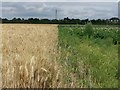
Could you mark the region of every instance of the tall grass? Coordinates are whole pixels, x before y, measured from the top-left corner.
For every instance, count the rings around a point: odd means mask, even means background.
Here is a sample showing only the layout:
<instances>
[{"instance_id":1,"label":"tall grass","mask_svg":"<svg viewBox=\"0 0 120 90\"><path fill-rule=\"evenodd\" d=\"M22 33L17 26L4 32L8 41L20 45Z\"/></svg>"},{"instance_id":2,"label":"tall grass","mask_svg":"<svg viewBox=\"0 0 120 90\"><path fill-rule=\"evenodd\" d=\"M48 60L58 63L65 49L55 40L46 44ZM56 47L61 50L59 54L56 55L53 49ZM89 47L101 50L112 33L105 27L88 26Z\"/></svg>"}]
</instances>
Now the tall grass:
<instances>
[{"instance_id":1,"label":"tall grass","mask_svg":"<svg viewBox=\"0 0 120 90\"><path fill-rule=\"evenodd\" d=\"M117 42L118 41L117 37L118 33L118 29L115 27L109 27L103 26L105 27L95 26L91 27L91 30L89 34L89 28L87 25L84 27L67 27L59 26L59 44L61 48L61 62L63 65L68 71L69 72L68 75L65 80L69 77L68 82L72 82L73 81L70 76L71 74L76 75L73 77L77 78L77 83L78 87L82 87L105 88L109 88L116 87L117 89L118 83L116 77L118 66L118 54L117 49L118 51L117 43L116 45L113 41L115 37ZM92 36L89 36L92 38L87 38L86 35L87 34Z\"/></svg>"}]
</instances>

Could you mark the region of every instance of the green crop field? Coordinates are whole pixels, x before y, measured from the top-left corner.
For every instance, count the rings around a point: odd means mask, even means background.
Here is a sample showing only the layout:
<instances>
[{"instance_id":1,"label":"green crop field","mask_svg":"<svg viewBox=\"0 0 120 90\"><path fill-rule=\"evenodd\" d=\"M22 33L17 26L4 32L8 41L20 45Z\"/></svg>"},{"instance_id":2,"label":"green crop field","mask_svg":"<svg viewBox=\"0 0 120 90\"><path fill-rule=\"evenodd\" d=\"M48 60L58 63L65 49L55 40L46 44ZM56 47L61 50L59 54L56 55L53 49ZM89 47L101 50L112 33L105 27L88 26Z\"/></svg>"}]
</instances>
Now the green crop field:
<instances>
[{"instance_id":1,"label":"green crop field","mask_svg":"<svg viewBox=\"0 0 120 90\"><path fill-rule=\"evenodd\" d=\"M90 23L84 26L76 25L59 25L59 41L60 57L60 61L62 65L66 70L67 74L64 78L64 79L66 83L74 84L74 87L84 87L103 88L114 88L118 87L118 27L116 26L94 26L93 24L93 27Z\"/></svg>"}]
</instances>

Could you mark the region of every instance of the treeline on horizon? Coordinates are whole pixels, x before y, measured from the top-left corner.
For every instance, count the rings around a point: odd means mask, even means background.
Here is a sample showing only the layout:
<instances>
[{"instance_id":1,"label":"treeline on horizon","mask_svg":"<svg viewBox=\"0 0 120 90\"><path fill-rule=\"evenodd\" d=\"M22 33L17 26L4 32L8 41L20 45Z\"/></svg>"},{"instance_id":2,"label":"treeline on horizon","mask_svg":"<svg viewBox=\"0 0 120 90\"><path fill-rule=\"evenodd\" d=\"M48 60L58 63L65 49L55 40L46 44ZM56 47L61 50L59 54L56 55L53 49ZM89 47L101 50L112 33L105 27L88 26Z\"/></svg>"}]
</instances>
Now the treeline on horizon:
<instances>
[{"instance_id":1,"label":"treeline on horizon","mask_svg":"<svg viewBox=\"0 0 120 90\"><path fill-rule=\"evenodd\" d=\"M119 23L120 19L116 17L113 17L109 19L91 19L93 20L86 19L82 20L78 19L71 19L67 17L68 18L61 19L57 20L59 19L51 19L53 20L49 19L45 19L33 18L23 19L25 18L20 19L22 18L14 18L10 20L6 18L0 18L1 23L16 23L31 24L79 24L84 25L88 22L90 22L94 25L119 25Z\"/></svg>"}]
</instances>

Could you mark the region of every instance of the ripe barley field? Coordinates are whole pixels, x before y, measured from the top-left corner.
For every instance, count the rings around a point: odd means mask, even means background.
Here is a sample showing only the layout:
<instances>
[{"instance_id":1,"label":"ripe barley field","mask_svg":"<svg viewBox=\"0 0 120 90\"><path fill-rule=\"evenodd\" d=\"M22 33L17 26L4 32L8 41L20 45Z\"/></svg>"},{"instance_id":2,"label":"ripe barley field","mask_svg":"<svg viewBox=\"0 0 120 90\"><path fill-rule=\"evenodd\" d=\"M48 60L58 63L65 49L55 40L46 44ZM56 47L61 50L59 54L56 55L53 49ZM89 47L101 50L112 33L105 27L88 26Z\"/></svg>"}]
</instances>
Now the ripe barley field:
<instances>
[{"instance_id":1,"label":"ripe barley field","mask_svg":"<svg viewBox=\"0 0 120 90\"><path fill-rule=\"evenodd\" d=\"M1 31L2 45L1 43L2 49L2 53L0 51L0 54L2 54L2 77L2 87L5 88L21 88L19 87L26 88L32 88L37 87L35 88L42 87L60 87L62 83L60 82L59 81L60 77L60 73L59 64L56 60L58 54L57 53L58 35L57 37L58 30L57 25L41 25L37 25L31 24L33 25L23 24L3 24L2 27Z\"/></svg>"}]
</instances>

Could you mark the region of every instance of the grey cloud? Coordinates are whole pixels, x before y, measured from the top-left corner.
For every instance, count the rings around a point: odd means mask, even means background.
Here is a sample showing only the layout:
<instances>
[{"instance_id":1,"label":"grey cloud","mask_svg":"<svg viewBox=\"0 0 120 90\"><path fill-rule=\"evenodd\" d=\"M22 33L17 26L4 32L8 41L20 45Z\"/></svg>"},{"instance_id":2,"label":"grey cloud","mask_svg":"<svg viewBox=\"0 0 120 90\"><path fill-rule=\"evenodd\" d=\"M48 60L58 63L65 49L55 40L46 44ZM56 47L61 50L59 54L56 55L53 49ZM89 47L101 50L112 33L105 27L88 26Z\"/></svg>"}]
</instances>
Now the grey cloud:
<instances>
[{"instance_id":1,"label":"grey cloud","mask_svg":"<svg viewBox=\"0 0 120 90\"><path fill-rule=\"evenodd\" d=\"M117 14L118 9L117 5L119 4L115 3L91 3L85 2L87 3L80 2L76 2L78 3L74 2L73 3L67 2L4 2L2 6L3 17L11 18L16 17L26 18L30 17L47 18L51 18L49 19L55 18L55 11L57 8L58 12L58 17L61 18L67 17L74 18L80 18L82 19L87 18L91 18L89 19L93 18L97 19L98 18L109 18L113 16L117 16L118 12Z\"/></svg>"}]
</instances>

